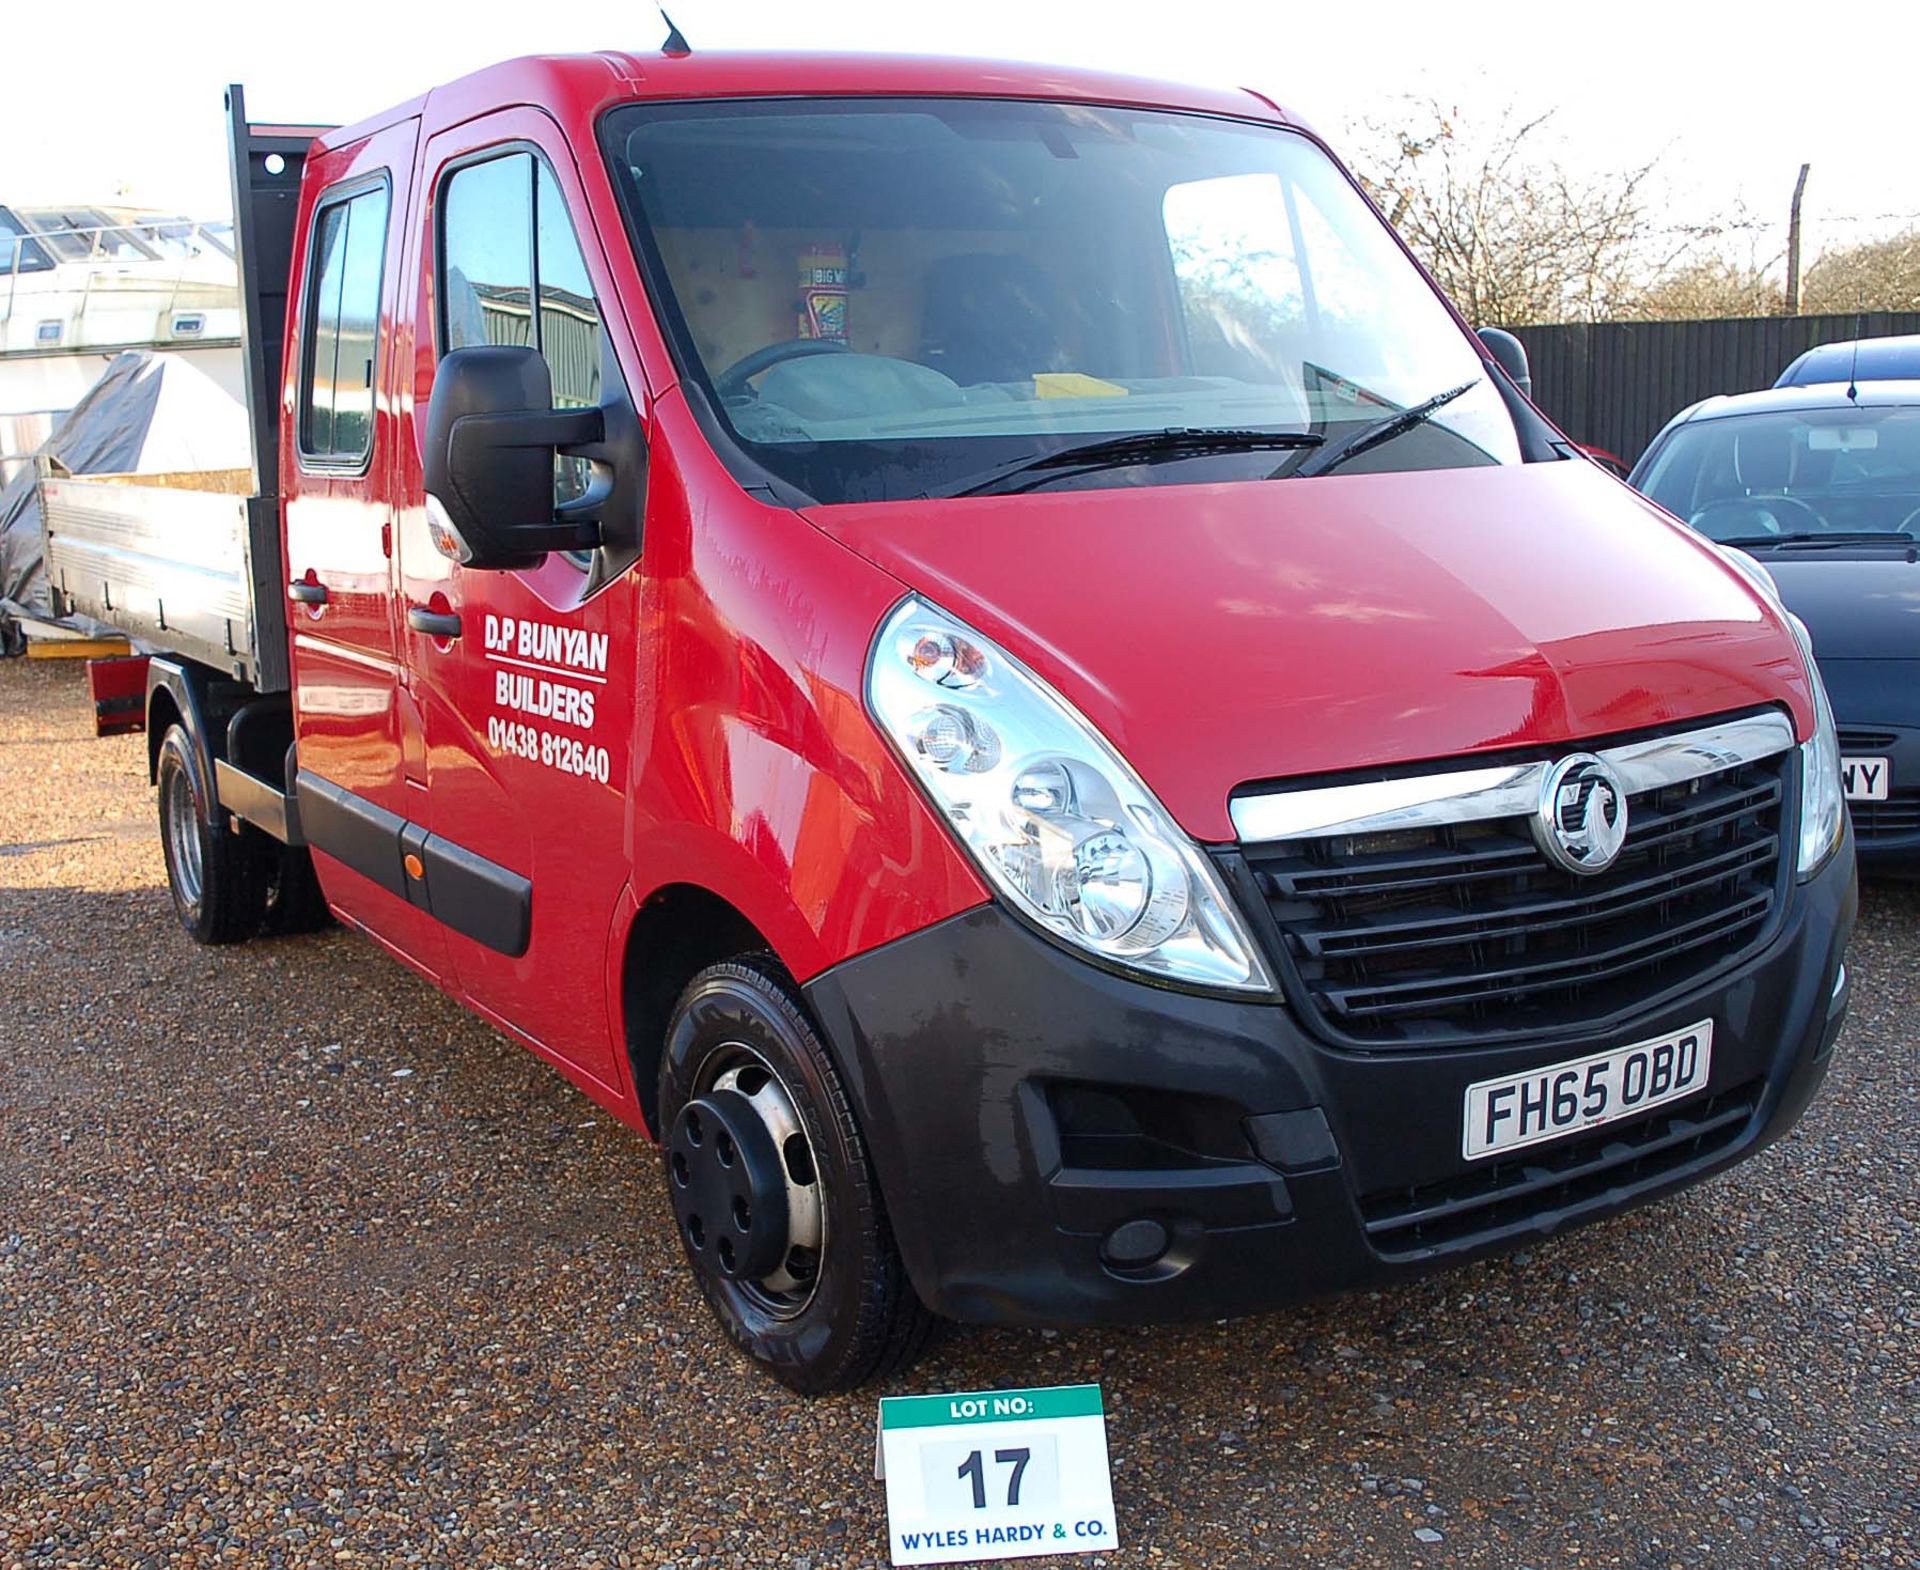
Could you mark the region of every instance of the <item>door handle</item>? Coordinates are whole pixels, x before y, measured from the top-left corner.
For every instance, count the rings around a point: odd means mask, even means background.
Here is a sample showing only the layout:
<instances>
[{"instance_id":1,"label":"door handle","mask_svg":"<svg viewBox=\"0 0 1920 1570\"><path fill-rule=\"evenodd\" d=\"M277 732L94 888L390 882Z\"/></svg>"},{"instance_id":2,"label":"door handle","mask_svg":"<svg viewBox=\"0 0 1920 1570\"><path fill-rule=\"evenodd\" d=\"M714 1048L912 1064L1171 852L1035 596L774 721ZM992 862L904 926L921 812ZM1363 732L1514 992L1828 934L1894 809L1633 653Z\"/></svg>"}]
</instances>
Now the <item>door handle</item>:
<instances>
[{"instance_id":1,"label":"door handle","mask_svg":"<svg viewBox=\"0 0 1920 1570\"><path fill-rule=\"evenodd\" d=\"M295 580L289 583L288 590L289 597L295 602L310 606L319 606L328 603L329 594L325 585L317 582L305 580Z\"/></svg>"},{"instance_id":2,"label":"door handle","mask_svg":"<svg viewBox=\"0 0 1920 1570\"><path fill-rule=\"evenodd\" d=\"M461 617L456 613L436 611L420 605L410 605L406 612L407 625L411 630L439 639L447 640L459 638L462 633Z\"/></svg>"}]
</instances>

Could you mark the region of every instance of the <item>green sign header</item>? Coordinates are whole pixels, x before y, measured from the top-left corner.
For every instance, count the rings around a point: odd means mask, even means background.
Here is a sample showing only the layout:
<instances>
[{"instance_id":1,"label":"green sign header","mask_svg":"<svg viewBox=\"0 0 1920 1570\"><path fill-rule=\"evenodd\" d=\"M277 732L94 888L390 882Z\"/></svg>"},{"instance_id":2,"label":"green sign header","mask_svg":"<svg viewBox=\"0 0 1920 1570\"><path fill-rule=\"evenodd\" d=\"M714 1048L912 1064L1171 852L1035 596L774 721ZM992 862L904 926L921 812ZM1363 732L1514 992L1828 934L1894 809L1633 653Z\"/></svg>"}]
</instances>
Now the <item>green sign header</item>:
<instances>
[{"instance_id":1,"label":"green sign header","mask_svg":"<svg viewBox=\"0 0 1920 1570\"><path fill-rule=\"evenodd\" d=\"M1061 1387L924 1396L888 1397L881 1400L881 1425L884 1430L1020 1420L1096 1416L1104 1415L1100 1386L1087 1384Z\"/></svg>"}]
</instances>

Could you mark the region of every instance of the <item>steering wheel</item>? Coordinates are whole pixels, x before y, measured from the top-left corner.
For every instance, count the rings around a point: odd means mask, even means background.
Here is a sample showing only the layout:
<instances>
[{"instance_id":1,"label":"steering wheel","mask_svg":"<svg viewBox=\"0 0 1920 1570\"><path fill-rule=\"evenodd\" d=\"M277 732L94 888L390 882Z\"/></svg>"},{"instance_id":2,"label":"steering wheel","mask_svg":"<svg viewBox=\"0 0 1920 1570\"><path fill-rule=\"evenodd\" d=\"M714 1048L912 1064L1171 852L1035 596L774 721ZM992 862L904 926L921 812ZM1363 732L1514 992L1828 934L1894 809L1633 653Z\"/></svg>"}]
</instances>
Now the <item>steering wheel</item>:
<instances>
[{"instance_id":1,"label":"steering wheel","mask_svg":"<svg viewBox=\"0 0 1920 1570\"><path fill-rule=\"evenodd\" d=\"M1758 533L1821 532L1827 527L1819 514L1806 503L1794 497L1782 495L1729 497L1710 503L1692 516L1689 523L1711 537L1717 532L1706 521L1717 517L1738 517L1744 514L1755 518L1757 527L1742 532ZM1778 526L1770 528L1758 527L1758 516L1770 515Z\"/></svg>"},{"instance_id":2,"label":"steering wheel","mask_svg":"<svg viewBox=\"0 0 1920 1570\"><path fill-rule=\"evenodd\" d=\"M746 396L750 391L748 384L753 378L776 365L791 360L819 355L851 352L847 344L839 340L822 338L797 338L764 346L739 359L717 376L714 383L715 392L724 400Z\"/></svg>"}]
</instances>

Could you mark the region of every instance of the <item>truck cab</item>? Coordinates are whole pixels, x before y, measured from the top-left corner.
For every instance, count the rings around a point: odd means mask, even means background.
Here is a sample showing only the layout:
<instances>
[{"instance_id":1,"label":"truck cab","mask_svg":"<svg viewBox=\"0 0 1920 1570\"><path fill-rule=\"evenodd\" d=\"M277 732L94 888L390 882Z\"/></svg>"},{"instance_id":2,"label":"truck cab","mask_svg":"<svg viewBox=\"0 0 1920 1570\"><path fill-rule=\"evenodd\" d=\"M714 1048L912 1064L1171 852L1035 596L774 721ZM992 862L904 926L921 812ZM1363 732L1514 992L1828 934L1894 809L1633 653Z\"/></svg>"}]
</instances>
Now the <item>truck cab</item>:
<instances>
[{"instance_id":1,"label":"truck cab","mask_svg":"<svg viewBox=\"0 0 1920 1570\"><path fill-rule=\"evenodd\" d=\"M519 1040L662 1149L663 1179L690 1266L731 1339L796 1389L838 1390L906 1363L935 1319L1051 1324L1217 1317L1469 1259L1666 1194L1740 1161L1791 1125L1818 1085L1843 1016L1855 885L1831 720L1804 645L1765 582L1583 461L1523 395L1512 345L1470 333L1315 133L1260 96L953 60L612 54L506 63L309 142L240 126L252 287L268 300L284 262L285 318L257 327L255 620L279 665L163 653L152 661L147 718L177 907L196 938L247 937L309 875L329 911Z\"/></svg>"}]
</instances>

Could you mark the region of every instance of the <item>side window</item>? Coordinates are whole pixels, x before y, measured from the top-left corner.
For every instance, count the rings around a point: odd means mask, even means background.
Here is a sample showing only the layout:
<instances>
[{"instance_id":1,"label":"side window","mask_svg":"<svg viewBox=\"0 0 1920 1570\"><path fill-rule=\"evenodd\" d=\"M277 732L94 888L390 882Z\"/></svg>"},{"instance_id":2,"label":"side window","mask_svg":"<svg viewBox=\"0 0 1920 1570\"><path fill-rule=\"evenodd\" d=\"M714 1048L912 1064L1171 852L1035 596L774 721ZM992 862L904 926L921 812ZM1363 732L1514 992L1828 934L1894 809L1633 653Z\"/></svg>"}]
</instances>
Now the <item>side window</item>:
<instances>
[{"instance_id":1,"label":"side window","mask_svg":"<svg viewBox=\"0 0 1920 1570\"><path fill-rule=\"evenodd\" d=\"M459 168L446 182L443 200L442 260L444 328L443 341L446 350L481 345L537 345L531 315L533 268L531 187L533 160L528 154L518 153Z\"/></svg>"},{"instance_id":2,"label":"side window","mask_svg":"<svg viewBox=\"0 0 1920 1570\"><path fill-rule=\"evenodd\" d=\"M549 366L556 407L593 407L601 402L601 322L584 261L556 180L545 164L538 162L535 201L537 234L536 275L538 306L538 345ZM556 461L555 491L557 503L585 494L591 472L586 459L561 456Z\"/></svg>"},{"instance_id":3,"label":"side window","mask_svg":"<svg viewBox=\"0 0 1920 1570\"><path fill-rule=\"evenodd\" d=\"M480 344L525 345L537 349L549 366L555 407L589 407L601 402L601 317L558 183L545 163L522 151L457 168L444 185L442 230L443 348L448 350ZM560 457L556 460L555 497L558 503L584 494L590 469L585 459Z\"/></svg>"},{"instance_id":4,"label":"side window","mask_svg":"<svg viewBox=\"0 0 1920 1570\"><path fill-rule=\"evenodd\" d=\"M303 457L322 464L357 465L371 452L381 284L389 202L385 185L322 205L314 220L309 266L310 283L299 401L298 446Z\"/></svg>"}]
</instances>

